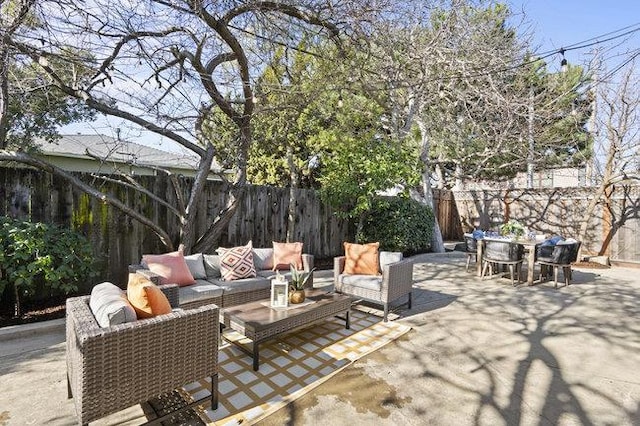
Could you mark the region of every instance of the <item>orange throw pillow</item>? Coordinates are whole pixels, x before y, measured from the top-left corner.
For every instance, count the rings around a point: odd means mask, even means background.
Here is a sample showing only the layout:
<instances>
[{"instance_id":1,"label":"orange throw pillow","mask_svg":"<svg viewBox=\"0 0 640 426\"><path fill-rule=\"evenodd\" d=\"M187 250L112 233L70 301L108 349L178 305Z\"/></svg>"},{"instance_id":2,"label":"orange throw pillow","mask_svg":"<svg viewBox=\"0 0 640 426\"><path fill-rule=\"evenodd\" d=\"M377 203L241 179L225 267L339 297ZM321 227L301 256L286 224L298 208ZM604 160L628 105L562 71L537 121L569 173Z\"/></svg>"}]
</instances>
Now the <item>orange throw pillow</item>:
<instances>
[{"instance_id":1,"label":"orange throw pillow","mask_svg":"<svg viewBox=\"0 0 640 426\"><path fill-rule=\"evenodd\" d=\"M288 243L273 242L273 270L290 270L290 264L293 264L297 270L303 270L302 256L303 244L302 242Z\"/></svg>"},{"instance_id":2,"label":"orange throw pillow","mask_svg":"<svg viewBox=\"0 0 640 426\"><path fill-rule=\"evenodd\" d=\"M147 279L135 273L130 273L129 276L127 290L127 297L130 303L133 307L136 313L138 319L149 318L168 313L171 313L172 309L170 304L165 294L157 286Z\"/></svg>"},{"instance_id":3,"label":"orange throw pillow","mask_svg":"<svg viewBox=\"0 0 640 426\"><path fill-rule=\"evenodd\" d=\"M354 275L379 275L379 256L378 254L379 242L364 244L364 245L344 242L344 246L346 259L345 260L345 264L344 273Z\"/></svg>"},{"instance_id":4,"label":"orange throw pillow","mask_svg":"<svg viewBox=\"0 0 640 426\"><path fill-rule=\"evenodd\" d=\"M181 250L173 252L159 255L143 255L142 260L149 270L161 276L159 284L177 284L180 286L185 286L195 284L195 280L188 267Z\"/></svg>"}]
</instances>

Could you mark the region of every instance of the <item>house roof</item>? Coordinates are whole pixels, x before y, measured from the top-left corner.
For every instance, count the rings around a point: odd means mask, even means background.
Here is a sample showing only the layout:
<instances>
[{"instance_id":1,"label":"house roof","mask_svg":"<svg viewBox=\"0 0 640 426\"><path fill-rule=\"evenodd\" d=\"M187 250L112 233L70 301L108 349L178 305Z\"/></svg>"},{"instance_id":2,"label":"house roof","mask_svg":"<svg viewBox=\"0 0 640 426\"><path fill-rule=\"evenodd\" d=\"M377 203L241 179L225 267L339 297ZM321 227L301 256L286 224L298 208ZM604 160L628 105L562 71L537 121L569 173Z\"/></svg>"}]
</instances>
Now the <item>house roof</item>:
<instances>
[{"instance_id":1,"label":"house roof","mask_svg":"<svg viewBox=\"0 0 640 426\"><path fill-rule=\"evenodd\" d=\"M55 143L49 143L42 139L35 140L44 155L89 160L102 159L107 163L120 163L139 167L162 168L193 171L198 168L199 156L165 151L133 142L117 139L103 135L78 135L62 135ZM218 172L222 169L215 161L211 168L213 172Z\"/></svg>"}]
</instances>

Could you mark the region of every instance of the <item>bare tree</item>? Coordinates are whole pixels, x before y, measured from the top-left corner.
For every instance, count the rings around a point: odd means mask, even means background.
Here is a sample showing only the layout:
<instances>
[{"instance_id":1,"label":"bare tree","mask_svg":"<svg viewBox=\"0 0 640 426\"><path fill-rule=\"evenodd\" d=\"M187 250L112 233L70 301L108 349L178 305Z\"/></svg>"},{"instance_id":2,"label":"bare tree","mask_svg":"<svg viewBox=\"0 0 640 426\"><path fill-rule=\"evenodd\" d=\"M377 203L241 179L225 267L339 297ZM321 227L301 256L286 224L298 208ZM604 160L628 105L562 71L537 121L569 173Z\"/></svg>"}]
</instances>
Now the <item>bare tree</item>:
<instances>
[{"instance_id":1,"label":"bare tree","mask_svg":"<svg viewBox=\"0 0 640 426\"><path fill-rule=\"evenodd\" d=\"M500 25L507 15L502 6L491 7L492 2L471 2L463 0L455 0L448 2L412 3L405 16L398 12L393 16L405 23L399 29L394 20L380 23L372 41L376 75L381 84L370 89L388 109L390 131L402 138L419 135L423 165L421 186L413 195L433 207L432 185L433 169L454 162L456 170L470 172L465 160L473 159L478 168L503 152L513 152L512 139L507 142L506 133L520 123L513 99L519 100L521 90L515 91L519 69L513 65L524 62L525 45L519 42L514 32ZM445 250L437 222L431 249L437 251Z\"/></svg>"},{"instance_id":2,"label":"bare tree","mask_svg":"<svg viewBox=\"0 0 640 426\"><path fill-rule=\"evenodd\" d=\"M257 100L254 96L255 77L278 45L293 45L303 37L325 37L338 42L340 34L348 31L378 9L369 2L331 2L304 0L288 2L268 1L241 1L213 2L170 0L141 0L134 3L118 0L97 0L90 3L73 1L48 3L47 30L34 29L4 38L9 45L32 58L67 96L81 100L98 112L125 120L135 126L169 139L200 157L197 173L189 188L182 188L177 180L171 180L179 204L168 210L181 225L178 239L142 213L126 206L113 196L88 187L77 179L25 152L0 152L0 161L17 161L33 165L69 179L73 184L108 203L149 227L170 250L180 241L187 251L203 251L215 245L242 197L246 179L247 158L252 140L251 121ZM215 218L210 219L208 231L197 236L194 228L198 205L216 153L210 134L202 130L214 108L221 110L236 126L238 135L228 142L234 144L235 168L228 199ZM51 63L55 60L63 60L79 76L90 74L90 78L65 79ZM142 189L128 177L121 180L130 187Z\"/></svg>"},{"instance_id":3,"label":"bare tree","mask_svg":"<svg viewBox=\"0 0 640 426\"><path fill-rule=\"evenodd\" d=\"M564 164L569 156L579 154L588 146L586 132L582 127L588 115L588 103L575 101L585 80L583 70L575 68L565 75L550 76L541 60L530 56L529 33L518 34L526 25L510 25L514 17L506 6L489 1L450 0L438 2L406 2L389 20L380 22L370 42L372 59L362 79L368 82L370 93L388 108L388 129L400 137L419 137L421 142L422 184L413 194L432 206L431 186L452 187L466 179L482 177L508 177L521 170L553 164ZM432 246L435 250L443 249L437 226Z\"/></svg>"},{"instance_id":4,"label":"bare tree","mask_svg":"<svg viewBox=\"0 0 640 426\"><path fill-rule=\"evenodd\" d=\"M607 253L609 244L616 231L631 216L637 214L637 199L630 198L629 194L634 193L629 189L640 181L640 77L638 73L637 63L640 52L631 53L624 65L611 72L600 70L600 77L594 82L593 89L595 93L597 107L594 112L594 126L596 146L595 171L597 183L594 195L587 207L579 232L580 240L585 241L597 207L601 205L611 219L609 231L598 251L599 256ZM621 194L621 203L613 203L612 199L615 194ZM619 77L615 74L620 70L625 71Z\"/></svg>"}]
</instances>

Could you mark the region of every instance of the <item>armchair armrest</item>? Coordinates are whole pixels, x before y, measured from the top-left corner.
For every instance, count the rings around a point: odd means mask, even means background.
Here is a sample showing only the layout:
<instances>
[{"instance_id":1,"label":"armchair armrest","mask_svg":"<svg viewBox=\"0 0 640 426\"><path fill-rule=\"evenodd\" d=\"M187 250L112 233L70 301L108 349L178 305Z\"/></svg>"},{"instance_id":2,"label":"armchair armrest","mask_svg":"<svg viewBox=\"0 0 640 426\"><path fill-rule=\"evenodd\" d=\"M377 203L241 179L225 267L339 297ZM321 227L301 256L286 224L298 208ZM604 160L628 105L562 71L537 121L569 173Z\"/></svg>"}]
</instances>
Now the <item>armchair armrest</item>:
<instances>
[{"instance_id":1,"label":"armchair armrest","mask_svg":"<svg viewBox=\"0 0 640 426\"><path fill-rule=\"evenodd\" d=\"M168 299L170 304L172 308L176 308L180 307L179 300L179 286L176 284L166 284L158 286Z\"/></svg>"},{"instance_id":2,"label":"armchair armrest","mask_svg":"<svg viewBox=\"0 0 640 426\"><path fill-rule=\"evenodd\" d=\"M310 254L302 254L303 270L303 271L308 272L310 272L314 267L314 256ZM313 289L313 273L311 273L305 285L305 288L309 289Z\"/></svg>"},{"instance_id":3,"label":"armchair armrest","mask_svg":"<svg viewBox=\"0 0 640 426\"><path fill-rule=\"evenodd\" d=\"M141 264L136 264L132 265L129 265L128 270L129 268L129 273L136 273L141 275L154 283L154 284L159 285L160 280L161 276L151 271Z\"/></svg>"},{"instance_id":4,"label":"armchair armrest","mask_svg":"<svg viewBox=\"0 0 640 426\"><path fill-rule=\"evenodd\" d=\"M302 254L303 271L307 272L311 271L314 267L314 256L310 254Z\"/></svg>"},{"instance_id":5,"label":"armchair armrest","mask_svg":"<svg viewBox=\"0 0 640 426\"><path fill-rule=\"evenodd\" d=\"M346 260L346 256L339 256L334 258L334 266L333 270L334 274L334 287L336 291L341 291L341 284L339 280L339 275L343 272Z\"/></svg>"},{"instance_id":6,"label":"armchair armrest","mask_svg":"<svg viewBox=\"0 0 640 426\"><path fill-rule=\"evenodd\" d=\"M383 277L381 289L382 296L384 301L391 301L410 292L413 284L413 259L403 259L403 260L389 264L383 266L382 273Z\"/></svg>"}]
</instances>

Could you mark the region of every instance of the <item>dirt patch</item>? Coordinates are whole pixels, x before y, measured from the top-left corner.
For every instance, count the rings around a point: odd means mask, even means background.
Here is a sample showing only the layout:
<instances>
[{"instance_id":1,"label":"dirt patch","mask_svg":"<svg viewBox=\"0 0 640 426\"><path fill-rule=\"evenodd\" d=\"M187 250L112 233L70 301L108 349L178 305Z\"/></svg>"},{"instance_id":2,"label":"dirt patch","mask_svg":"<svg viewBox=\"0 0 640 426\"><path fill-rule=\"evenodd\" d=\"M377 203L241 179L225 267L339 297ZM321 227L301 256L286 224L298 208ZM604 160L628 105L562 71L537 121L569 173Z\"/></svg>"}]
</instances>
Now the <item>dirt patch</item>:
<instances>
[{"instance_id":1,"label":"dirt patch","mask_svg":"<svg viewBox=\"0 0 640 426\"><path fill-rule=\"evenodd\" d=\"M610 266L599 263L586 261L582 261L580 262L576 262L571 265L578 268L593 269L610 269Z\"/></svg>"},{"instance_id":2,"label":"dirt patch","mask_svg":"<svg viewBox=\"0 0 640 426\"><path fill-rule=\"evenodd\" d=\"M33 303L23 306L23 314L18 317L14 317L11 312L0 312L0 327L33 323L55 319L64 318L66 311L65 301L66 297L55 298L37 303Z\"/></svg>"}]
</instances>

